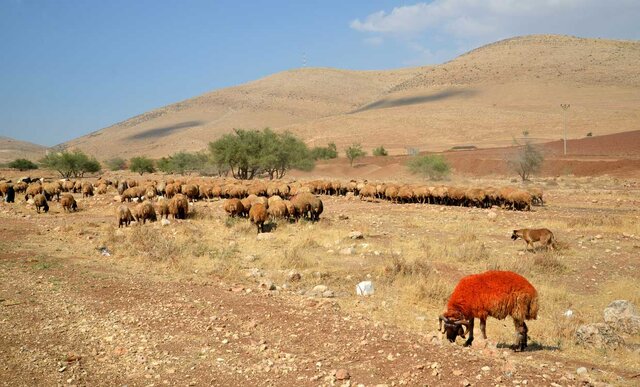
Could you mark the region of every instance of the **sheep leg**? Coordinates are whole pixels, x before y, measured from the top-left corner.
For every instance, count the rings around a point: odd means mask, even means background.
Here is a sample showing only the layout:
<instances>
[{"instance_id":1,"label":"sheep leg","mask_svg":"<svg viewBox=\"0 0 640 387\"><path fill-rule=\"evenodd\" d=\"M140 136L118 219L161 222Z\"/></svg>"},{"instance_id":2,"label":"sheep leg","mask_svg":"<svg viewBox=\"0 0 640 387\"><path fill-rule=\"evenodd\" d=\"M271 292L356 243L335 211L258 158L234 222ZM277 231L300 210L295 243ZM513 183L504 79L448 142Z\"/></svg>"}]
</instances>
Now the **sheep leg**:
<instances>
[{"instance_id":1,"label":"sheep leg","mask_svg":"<svg viewBox=\"0 0 640 387\"><path fill-rule=\"evenodd\" d=\"M486 331L486 318L480 318L480 327L483 339L487 340Z\"/></svg>"},{"instance_id":2,"label":"sheep leg","mask_svg":"<svg viewBox=\"0 0 640 387\"><path fill-rule=\"evenodd\" d=\"M464 345L466 347L471 346L474 339L473 331L474 329L474 319L473 318L469 320L468 333L468 337Z\"/></svg>"},{"instance_id":3,"label":"sheep leg","mask_svg":"<svg viewBox=\"0 0 640 387\"><path fill-rule=\"evenodd\" d=\"M527 336L528 328L525 323L526 322L514 319L514 323L516 331L516 338L514 346L511 348L515 351L524 351L527 346Z\"/></svg>"}]
</instances>

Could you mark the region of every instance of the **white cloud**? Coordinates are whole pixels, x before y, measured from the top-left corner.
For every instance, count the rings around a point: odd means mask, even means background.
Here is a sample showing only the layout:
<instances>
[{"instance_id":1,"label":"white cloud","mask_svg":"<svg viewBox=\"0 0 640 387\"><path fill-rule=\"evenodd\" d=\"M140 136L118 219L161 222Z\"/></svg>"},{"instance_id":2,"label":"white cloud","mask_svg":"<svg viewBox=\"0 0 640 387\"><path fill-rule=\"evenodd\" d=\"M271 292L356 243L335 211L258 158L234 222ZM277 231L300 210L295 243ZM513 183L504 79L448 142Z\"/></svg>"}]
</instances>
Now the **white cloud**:
<instances>
[{"instance_id":1,"label":"white cloud","mask_svg":"<svg viewBox=\"0 0 640 387\"><path fill-rule=\"evenodd\" d=\"M636 0L499 0L436 0L429 3L422 3L394 8L390 11L380 10L369 15L364 18L351 21L350 26L354 30L372 35L374 40L389 37L405 44L411 50L410 43L420 42L425 47L440 41L438 50L442 52L444 44L455 48L450 51L457 51L461 48L469 49L493 41L514 36L532 34L565 34L586 37L597 37L617 39L640 39L640 1Z\"/></svg>"}]
</instances>

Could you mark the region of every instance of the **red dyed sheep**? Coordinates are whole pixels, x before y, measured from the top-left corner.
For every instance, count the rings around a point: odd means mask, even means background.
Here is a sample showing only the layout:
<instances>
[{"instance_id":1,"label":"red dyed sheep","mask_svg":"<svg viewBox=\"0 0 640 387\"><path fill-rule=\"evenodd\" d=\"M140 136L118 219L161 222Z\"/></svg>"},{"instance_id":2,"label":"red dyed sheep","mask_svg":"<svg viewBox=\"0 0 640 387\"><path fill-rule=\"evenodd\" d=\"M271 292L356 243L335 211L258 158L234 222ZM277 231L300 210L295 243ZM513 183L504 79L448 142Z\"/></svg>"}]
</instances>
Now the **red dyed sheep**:
<instances>
[{"instance_id":1,"label":"red dyed sheep","mask_svg":"<svg viewBox=\"0 0 640 387\"><path fill-rule=\"evenodd\" d=\"M450 298L445 312L440 316L439 329L446 334L449 341L454 342L458 335L465 338L465 333L469 334L464 346L470 346L473 340L474 318L480 318L480 326L483 338L486 339L486 319L490 316L501 320L509 316L513 318L516 331L516 342L513 349L523 351L527 344L527 327L524 320L537 319L538 303L537 291L525 278L513 272L505 271L489 271L484 273L467 276L461 279ZM467 332L463 331L463 326L467 328ZM444 321L444 330L441 326Z\"/></svg>"}]
</instances>

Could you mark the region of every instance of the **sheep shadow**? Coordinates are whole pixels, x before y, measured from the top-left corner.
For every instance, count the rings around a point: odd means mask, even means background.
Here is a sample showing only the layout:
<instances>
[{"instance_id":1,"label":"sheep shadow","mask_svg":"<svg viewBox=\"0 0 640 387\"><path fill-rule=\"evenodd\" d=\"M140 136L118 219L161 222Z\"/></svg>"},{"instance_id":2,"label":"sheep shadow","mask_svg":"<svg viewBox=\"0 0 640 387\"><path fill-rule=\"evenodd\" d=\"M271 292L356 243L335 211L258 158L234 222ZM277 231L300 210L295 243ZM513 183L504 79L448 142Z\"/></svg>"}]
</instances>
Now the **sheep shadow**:
<instances>
[{"instance_id":1,"label":"sheep shadow","mask_svg":"<svg viewBox=\"0 0 640 387\"><path fill-rule=\"evenodd\" d=\"M523 352L527 352L550 351L559 351L560 347L556 346L544 345L537 342L531 342ZM513 349L513 344L505 343L498 343L495 348L502 349Z\"/></svg>"},{"instance_id":2,"label":"sheep shadow","mask_svg":"<svg viewBox=\"0 0 640 387\"><path fill-rule=\"evenodd\" d=\"M269 233L276 230L278 226L277 223L273 222L268 222L270 223L264 223L263 225L262 232L265 233Z\"/></svg>"}]
</instances>

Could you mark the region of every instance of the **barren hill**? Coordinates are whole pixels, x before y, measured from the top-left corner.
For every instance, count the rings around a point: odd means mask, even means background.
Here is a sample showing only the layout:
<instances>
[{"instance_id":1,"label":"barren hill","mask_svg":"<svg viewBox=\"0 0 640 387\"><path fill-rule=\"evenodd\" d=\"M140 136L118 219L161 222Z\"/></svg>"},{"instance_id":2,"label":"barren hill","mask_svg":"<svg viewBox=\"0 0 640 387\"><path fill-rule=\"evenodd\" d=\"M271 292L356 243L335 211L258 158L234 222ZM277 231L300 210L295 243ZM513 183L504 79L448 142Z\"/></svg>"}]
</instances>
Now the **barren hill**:
<instances>
[{"instance_id":1,"label":"barren hill","mask_svg":"<svg viewBox=\"0 0 640 387\"><path fill-rule=\"evenodd\" d=\"M636 69L640 59L640 42L590 39L550 35L535 35L508 39L478 48L442 65L383 71L351 71L332 69L302 69L286 71L240 86L218 90L146 113L64 144L70 147L78 147L104 159L117 155L125 157L142 154L158 157L180 150L200 150L213 140L235 128L264 128L288 129L300 135L311 145L323 145L333 140L341 147L359 141L367 149L383 145L394 154L404 154L407 148L435 151L447 149L454 145L471 144L482 147L509 145L526 130L532 138L542 141L557 140L562 136L563 118L560 103L572 104L567 113L569 138L582 138L589 132L599 135L640 129L640 75Z\"/></svg>"},{"instance_id":2,"label":"barren hill","mask_svg":"<svg viewBox=\"0 0 640 387\"><path fill-rule=\"evenodd\" d=\"M17 140L7 137L0 136L0 163L4 163L12 161L18 158L24 158L36 161L45 155L46 147L39 145L27 142Z\"/></svg>"}]
</instances>

